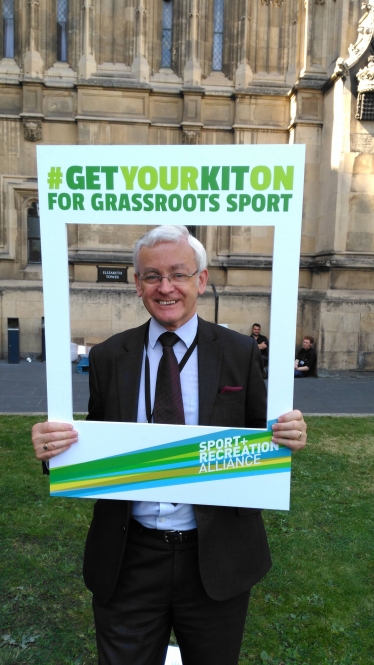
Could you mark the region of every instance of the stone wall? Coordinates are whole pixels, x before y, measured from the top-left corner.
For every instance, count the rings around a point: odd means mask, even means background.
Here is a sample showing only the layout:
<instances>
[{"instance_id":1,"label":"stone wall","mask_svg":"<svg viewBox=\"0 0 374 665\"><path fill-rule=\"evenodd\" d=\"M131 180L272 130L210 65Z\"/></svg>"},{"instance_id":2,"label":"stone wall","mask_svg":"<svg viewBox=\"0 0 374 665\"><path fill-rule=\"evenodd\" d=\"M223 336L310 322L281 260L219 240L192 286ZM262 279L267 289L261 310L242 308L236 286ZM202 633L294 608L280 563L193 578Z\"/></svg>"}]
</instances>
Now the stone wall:
<instances>
[{"instance_id":1,"label":"stone wall","mask_svg":"<svg viewBox=\"0 0 374 665\"><path fill-rule=\"evenodd\" d=\"M317 0L225 0L220 72L213 69L214 0L172 0L172 32L169 68L162 65L162 0L69 0L67 22L67 59L63 62L57 60L56 0L15 1L15 56L0 59L0 226L1 356L7 356L7 318L20 318L22 355L37 354L40 347L40 327L43 314L41 291L42 265L28 261L27 211L37 200L36 145L165 144L306 144L305 194L303 216L297 344L305 334L315 334L320 369L374 369L371 331L374 281L374 122L356 119L358 86L371 76L365 73L374 33L374 0L369 0L362 11L356 0L329 1ZM131 248L145 227L69 226L68 234L71 289L72 337L93 343L116 331L144 320L144 312L134 295ZM197 230L208 251L210 279L219 292L219 320L244 333L256 319L269 333L272 247L272 228L229 227ZM109 290L97 282L97 265L127 267L129 284ZM198 309L207 318L214 321L214 298L210 286Z\"/></svg>"},{"instance_id":2,"label":"stone wall","mask_svg":"<svg viewBox=\"0 0 374 665\"><path fill-rule=\"evenodd\" d=\"M354 299L349 291L330 291L327 296L324 291L308 293L300 291L298 314L297 345L301 345L303 334L315 335L319 371L353 370L374 371L374 295L356 293ZM70 309L72 342L89 345L95 344L118 332L141 324L147 320L147 315L133 285L114 285L109 288L101 284L75 283L71 285ZM38 282L13 282L12 286L2 280L0 284L0 306L2 325L1 329L0 352L4 358L7 353L7 318L20 318L20 343L21 357L37 357L41 352L41 321L43 313L42 289ZM244 287L216 287L219 300L218 321L244 334L248 334L254 322L261 322L264 334L269 334L271 290L259 287L248 292ZM215 321L215 302L213 290L208 286L206 293L198 300L198 314L210 321Z\"/></svg>"},{"instance_id":3,"label":"stone wall","mask_svg":"<svg viewBox=\"0 0 374 665\"><path fill-rule=\"evenodd\" d=\"M148 315L136 293L135 285L113 285L109 287L103 284L73 283L70 289L70 313L71 337L73 342L84 345L92 345L100 342L112 335L142 324L148 319ZM11 285L5 281L0 281L0 307L2 323L0 337L0 357L7 357L7 327L9 318L18 318L20 322L20 352L22 358L39 356L41 352L41 328L44 311L41 284L34 281L23 282L13 281ZM217 287L216 291L219 299L218 314L218 322L227 324L231 328L248 335L254 322L261 321L265 332L269 329L270 293L268 289L258 289L250 294L243 289ZM208 285L206 292L198 301L198 315L210 321L215 321L215 299L213 289Z\"/></svg>"},{"instance_id":4,"label":"stone wall","mask_svg":"<svg viewBox=\"0 0 374 665\"><path fill-rule=\"evenodd\" d=\"M353 298L350 291L330 291L327 296L325 292L303 295L299 300L298 323L298 332L297 337L300 345L306 330L315 337L319 371L323 374L326 370L333 371L351 370L360 371L374 371L374 294L363 293L357 292Z\"/></svg>"}]
</instances>

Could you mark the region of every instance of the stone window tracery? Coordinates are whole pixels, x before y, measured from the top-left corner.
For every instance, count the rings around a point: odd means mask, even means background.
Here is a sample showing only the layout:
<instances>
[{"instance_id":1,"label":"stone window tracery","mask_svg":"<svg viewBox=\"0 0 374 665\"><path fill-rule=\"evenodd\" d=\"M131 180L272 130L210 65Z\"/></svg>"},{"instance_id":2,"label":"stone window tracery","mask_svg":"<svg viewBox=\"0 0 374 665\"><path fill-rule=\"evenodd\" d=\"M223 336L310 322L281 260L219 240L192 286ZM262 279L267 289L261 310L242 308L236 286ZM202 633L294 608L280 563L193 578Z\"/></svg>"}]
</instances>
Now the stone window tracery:
<instances>
[{"instance_id":1,"label":"stone window tracery","mask_svg":"<svg viewBox=\"0 0 374 665\"><path fill-rule=\"evenodd\" d=\"M33 202L27 211L27 241L28 263L37 264L41 264L41 251L40 228L39 211L37 202Z\"/></svg>"},{"instance_id":2,"label":"stone window tracery","mask_svg":"<svg viewBox=\"0 0 374 665\"><path fill-rule=\"evenodd\" d=\"M374 120L374 91L370 92L359 93L357 103L357 112L356 117L361 120Z\"/></svg>"},{"instance_id":3,"label":"stone window tracery","mask_svg":"<svg viewBox=\"0 0 374 665\"><path fill-rule=\"evenodd\" d=\"M67 27L68 5L68 0L58 0L57 5L57 60L61 62L67 62Z\"/></svg>"},{"instance_id":4,"label":"stone window tracery","mask_svg":"<svg viewBox=\"0 0 374 665\"><path fill-rule=\"evenodd\" d=\"M372 54L368 59L368 65L364 68L359 70L357 74L358 84L358 91L356 115L357 119L365 121L374 121L374 57Z\"/></svg>"},{"instance_id":5,"label":"stone window tracery","mask_svg":"<svg viewBox=\"0 0 374 665\"><path fill-rule=\"evenodd\" d=\"M162 42L161 63L161 67L167 68L171 68L172 60L172 34L173 12L173 6L171 0L163 0L162 5Z\"/></svg>"},{"instance_id":6,"label":"stone window tracery","mask_svg":"<svg viewBox=\"0 0 374 665\"><path fill-rule=\"evenodd\" d=\"M224 0L215 0L214 3L213 32L212 66L213 71L222 71L223 55L223 37L224 15Z\"/></svg>"},{"instance_id":7,"label":"stone window tracery","mask_svg":"<svg viewBox=\"0 0 374 665\"><path fill-rule=\"evenodd\" d=\"M14 0L3 0L3 57L8 58L14 58Z\"/></svg>"}]
</instances>

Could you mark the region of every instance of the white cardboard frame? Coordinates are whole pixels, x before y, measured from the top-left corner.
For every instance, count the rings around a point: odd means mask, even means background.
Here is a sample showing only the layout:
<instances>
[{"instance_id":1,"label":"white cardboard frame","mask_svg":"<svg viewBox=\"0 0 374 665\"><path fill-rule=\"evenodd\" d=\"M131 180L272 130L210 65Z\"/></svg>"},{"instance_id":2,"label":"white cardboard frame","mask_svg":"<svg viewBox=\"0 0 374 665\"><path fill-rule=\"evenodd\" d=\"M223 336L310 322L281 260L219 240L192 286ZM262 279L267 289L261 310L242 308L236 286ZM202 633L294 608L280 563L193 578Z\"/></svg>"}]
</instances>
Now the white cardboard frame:
<instances>
[{"instance_id":1,"label":"white cardboard frame","mask_svg":"<svg viewBox=\"0 0 374 665\"><path fill-rule=\"evenodd\" d=\"M138 146L37 146L40 220L42 245L47 367L48 416L49 421L72 422L79 435L79 443L63 454L51 460L51 469L59 469L86 462L180 441L223 435L227 428L210 427L74 421L73 417L70 351L70 323L67 224L184 224L224 226L274 226L270 332L271 348L269 363L268 406L268 426L282 414L293 409L293 369L296 322L304 172L305 147L300 145L180 146ZM289 509L290 463L287 470L267 474L265 467L261 473L227 478L212 475L205 480L160 483L156 482L144 488L120 489L103 493L98 488L80 493L50 491L58 496L77 496L198 503L285 509ZM133 190L128 191L120 167L111 182L104 172L94 174L92 184L101 186L99 190L71 190L66 183L66 171L74 165L82 166L84 176L86 166L153 167L157 172L160 166L194 167L198 169L198 190L184 190L164 191L158 184L155 189L141 190L135 177ZM204 194L217 194L220 210L163 212L92 210L90 198L94 195L116 194L118 200L123 192L130 194L178 194L182 196ZM236 190L234 185L241 184L233 172L230 177L230 188L218 191L201 189L201 173L204 166L249 167L249 173L244 173L243 189ZM286 174L288 167L293 167L293 189L284 189L284 182L274 189L274 169L280 165ZM227 211L227 198L230 194L251 196L251 203L235 213ZM65 208L75 193L84 194L84 210L62 209L57 205L59 200ZM268 194L280 196L278 210L268 210ZM270 171L272 175L271 184L265 190L264 179ZM251 181L252 173L257 167L266 167ZM143 173L143 183L151 185L151 175ZM290 451L283 449L283 460L290 460ZM256 211L263 203L262 195L266 201L265 209ZM241 436L253 431L242 429ZM216 178L219 185L223 169ZM62 177L55 177L58 167Z\"/></svg>"}]
</instances>

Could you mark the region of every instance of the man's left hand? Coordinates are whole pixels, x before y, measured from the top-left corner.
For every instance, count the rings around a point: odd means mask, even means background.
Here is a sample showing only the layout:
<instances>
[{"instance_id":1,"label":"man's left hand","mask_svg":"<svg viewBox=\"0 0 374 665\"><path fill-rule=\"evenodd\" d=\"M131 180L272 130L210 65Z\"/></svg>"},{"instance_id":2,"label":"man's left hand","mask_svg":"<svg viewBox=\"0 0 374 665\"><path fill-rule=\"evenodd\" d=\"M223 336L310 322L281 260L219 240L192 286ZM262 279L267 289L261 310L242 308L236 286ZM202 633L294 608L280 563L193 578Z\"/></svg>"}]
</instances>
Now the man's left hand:
<instances>
[{"instance_id":1,"label":"man's left hand","mask_svg":"<svg viewBox=\"0 0 374 665\"><path fill-rule=\"evenodd\" d=\"M306 443L307 435L306 431L307 427L302 414L299 410L294 410L279 417L277 422L272 426L273 432L273 442L279 444L289 447L294 452L304 447Z\"/></svg>"}]
</instances>

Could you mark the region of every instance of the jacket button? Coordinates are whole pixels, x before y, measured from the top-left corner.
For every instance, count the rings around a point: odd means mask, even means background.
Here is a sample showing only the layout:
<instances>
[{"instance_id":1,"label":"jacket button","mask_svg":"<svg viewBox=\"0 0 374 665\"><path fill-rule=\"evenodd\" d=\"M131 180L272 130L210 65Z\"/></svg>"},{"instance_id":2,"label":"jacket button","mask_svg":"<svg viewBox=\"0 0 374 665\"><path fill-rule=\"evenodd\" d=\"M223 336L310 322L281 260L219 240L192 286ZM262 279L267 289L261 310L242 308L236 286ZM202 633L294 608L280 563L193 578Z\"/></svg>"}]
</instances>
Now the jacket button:
<instances>
[{"instance_id":1,"label":"jacket button","mask_svg":"<svg viewBox=\"0 0 374 665\"><path fill-rule=\"evenodd\" d=\"M126 531L126 527L124 526L123 525L123 530Z\"/></svg>"}]
</instances>

